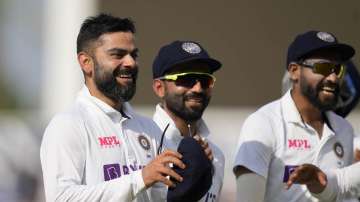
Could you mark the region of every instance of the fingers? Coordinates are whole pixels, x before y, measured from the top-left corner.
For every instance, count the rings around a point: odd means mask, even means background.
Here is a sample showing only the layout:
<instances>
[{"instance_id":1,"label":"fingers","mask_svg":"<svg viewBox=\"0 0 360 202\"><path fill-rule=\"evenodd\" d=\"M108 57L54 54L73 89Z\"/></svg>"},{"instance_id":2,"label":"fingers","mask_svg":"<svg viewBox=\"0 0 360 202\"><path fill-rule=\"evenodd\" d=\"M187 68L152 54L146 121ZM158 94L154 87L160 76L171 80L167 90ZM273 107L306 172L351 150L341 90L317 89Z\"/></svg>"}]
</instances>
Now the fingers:
<instances>
[{"instance_id":1,"label":"fingers","mask_svg":"<svg viewBox=\"0 0 360 202\"><path fill-rule=\"evenodd\" d=\"M169 150L166 150L158 156L146 166L142 169L142 176L146 187L150 187L151 186L155 183L157 182L161 182L169 186L175 186L175 184L170 180L166 177L168 176L180 182L184 179L183 178L173 170L170 168L169 164L172 163L183 169L185 168L185 164L181 161L182 155L177 152Z\"/></svg>"},{"instance_id":2,"label":"fingers","mask_svg":"<svg viewBox=\"0 0 360 202\"><path fill-rule=\"evenodd\" d=\"M214 157L212 153L212 151L210 147L208 142L204 139L206 138L200 137L200 135L196 134L198 135L193 136L194 139L197 140L197 141L202 147L203 148L206 155L210 161L212 161Z\"/></svg>"},{"instance_id":3,"label":"fingers","mask_svg":"<svg viewBox=\"0 0 360 202\"><path fill-rule=\"evenodd\" d=\"M212 161L214 157L213 158L212 149L211 151L210 147L209 147L204 150L206 155L209 159L211 161Z\"/></svg>"},{"instance_id":4,"label":"fingers","mask_svg":"<svg viewBox=\"0 0 360 202\"><path fill-rule=\"evenodd\" d=\"M326 175L319 174L318 178L320 183L322 186L326 186L327 184L327 179Z\"/></svg>"},{"instance_id":5,"label":"fingers","mask_svg":"<svg viewBox=\"0 0 360 202\"><path fill-rule=\"evenodd\" d=\"M153 181L156 182L161 182L168 186L172 187L176 187L175 186L174 182L173 182L168 178L166 176L159 173L157 175L153 175L153 179L154 177Z\"/></svg>"},{"instance_id":6,"label":"fingers","mask_svg":"<svg viewBox=\"0 0 360 202\"><path fill-rule=\"evenodd\" d=\"M179 182L182 182L183 180L183 178L173 170L171 168L167 167L163 167L159 169L160 173L162 173L163 176L169 176L173 178Z\"/></svg>"},{"instance_id":7,"label":"fingers","mask_svg":"<svg viewBox=\"0 0 360 202\"><path fill-rule=\"evenodd\" d=\"M204 148L208 147L209 146L206 140L204 140L206 139L202 137L198 134L196 134L196 135L192 137Z\"/></svg>"},{"instance_id":8,"label":"fingers","mask_svg":"<svg viewBox=\"0 0 360 202\"><path fill-rule=\"evenodd\" d=\"M183 158L182 157L182 155L176 151L171 150L167 149L158 156L173 156L179 159Z\"/></svg>"},{"instance_id":9,"label":"fingers","mask_svg":"<svg viewBox=\"0 0 360 202\"><path fill-rule=\"evenodd\" d=\"M159 158L159 163L163 164L164 165L168 165L166 164L172 163L183 169L186 167L184 163L179 159L173 156L164 156Z\"/></svg>"},{"instance_id":10,"label":"fingers","mask_svg":"<svg viewBox=\"0 0 360 202\"><path fill-rule=\"evenodd\" d=\"M287 189L289 189L294 183L303 184L307 185L308 189L312 192L314 193L318 193L324 189L327 183L327 179L325 174L317 167L311 164L303 164L295 169L290 175L285 187Z\"/></svg>"},{"instance_id":11,"label":"fingers","mask_svg":"<svg viewBox=\"0 0 360 202\"><path fill-rule=\"evenodd\" d=\"M289 177L288 181L286 183L285 189L288 189L286 190L290 189L291 186L298 181L298 178L299 176L296 172L295 170L294 173L293 171Z\"/></svg>"}]
</instances>

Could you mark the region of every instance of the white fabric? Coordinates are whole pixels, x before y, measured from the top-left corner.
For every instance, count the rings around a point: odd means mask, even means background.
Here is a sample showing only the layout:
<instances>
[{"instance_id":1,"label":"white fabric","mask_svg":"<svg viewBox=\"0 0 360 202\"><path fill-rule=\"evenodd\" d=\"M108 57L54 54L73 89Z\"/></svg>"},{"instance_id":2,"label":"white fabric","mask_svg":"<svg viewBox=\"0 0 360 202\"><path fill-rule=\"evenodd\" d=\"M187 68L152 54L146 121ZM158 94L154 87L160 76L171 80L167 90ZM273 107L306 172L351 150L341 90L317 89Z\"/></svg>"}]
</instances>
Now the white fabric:
<instances>
[{"instance_id":1,"label":"white fabric","mask_svg":"<svg viewBox=\"0 0 360 202\"><path fill-rule=\"evenodd\" d=\"M320 199L326 201L330 201L336 199L341 202L344 198L355 197L360 197L360 162L356 163L351 165L344 168L328 171L326 171L328 181L328 185L322 193L318 194L314 194L314 196Z\"/></svg>"},{"instance_id":2,"label":"white fabric","mask_svg":"<svg viewBox=\"0 0 360 202\"><path fill-rule=\"evenodd\" d=\"M292 98L289 90L281 99L266 105L261 108L247 118L242 127L238 143L234 167L241 165L266 178L267 180L266 192L264 201L292 201L296 202L309 201L317 201L307 189L305 185L293 185L289 191L285 189L284 178L295 166L307 163L311 163L323 169L340 168L350 164L353 158L353 130L350 124L344 119L332 112L327 112L326 115L330 123L331 128L325 123L321 140L316 131L309 125L303 122ZM335 152L335 144L340 144L343 151L343 157L338 157Z\"/></svg>"},{"instance_id":3,"label":"white fabric","mask_svg":"<svg viewBox=\"0 0 360 202\"><path fill-rule=\"evenodd\" d=\"M156 124L151 120L135 114L128 103L124 103L124 116L119 112L95 97L91 96L86 86L84 86L73 105L70 109L55 116L46 129L41 145L40 152L46 196L47 201L135 201L139 202L148 201L159 201L153 197L156 188L146 189L143 181L141 169L155 157L156 139L161 133Z\"/></svg>"},{"instance_id":4,"label":"white fabric","mask_svg":"<svg viewBox=\"0 0 360 202\"><path fill-rule=\"evenodd\" d=\"M213 178L212 185L207 194L199 201L204 202L215 201L219 201L222 187L223 183L224 174L225 158L223 152L213 143L208 139L207 139L210 134L210 132L204 121L201 119L198 123L198 131L201 136L208 142L214 156L213 163L215 171ZM163 147L165 149L177 150L179 144L183 137L180 133L171 117L162 109L160 105L157 105L155 113L153 119L158 125L163 132L168 123L170 124L167 130L166 130Z\"/></svg>"}]
</instances>

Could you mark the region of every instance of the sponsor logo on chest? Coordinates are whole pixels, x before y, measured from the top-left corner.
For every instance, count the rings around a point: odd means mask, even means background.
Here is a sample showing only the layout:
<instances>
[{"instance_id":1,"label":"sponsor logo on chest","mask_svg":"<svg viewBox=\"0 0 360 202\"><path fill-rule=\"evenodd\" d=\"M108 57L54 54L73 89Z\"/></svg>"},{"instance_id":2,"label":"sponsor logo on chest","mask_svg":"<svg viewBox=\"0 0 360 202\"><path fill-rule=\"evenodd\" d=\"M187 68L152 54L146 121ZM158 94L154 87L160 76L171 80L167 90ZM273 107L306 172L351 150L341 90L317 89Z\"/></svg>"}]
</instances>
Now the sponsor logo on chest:
<instances>
[{"instance_id":1,"label":"sponsor logo on chest","mask_svg":"<svg viewBox=\"0 0 360 202\"><path fill-rule=\"evenodd\" d=\"M98 141L99 145L103 148L109 148L118 147L120 146L120 142L117 136L107 136L103 137L98 137Z\"/></svg>"},{"instance_id":2,"label":"sponsor logo on chest","mask_svg":"<svg viewBox=\"0 0 360 202\"><path fill-rule=\"evenodd\" d=\"M108 181L114 179L119 178L123 175L127 175L134 171L139 170L145 167L144 165L138 165L135 163L131 165L121 165L117 163L113 163L115 164L109 164L103 165L104 179L106 181Z\"/></svg>"},{"instance_id":3,"label":"sponsor logo on chest","mask_svg":"<svg viewBox=\"0 0 360 202\"><path fill-rule=\"evenodd\" d=\"M311 146L309 140L305 139L288 139L287 146L289 149L302 150L310 150L311 148Z\"/></svg>"}]
</instances>

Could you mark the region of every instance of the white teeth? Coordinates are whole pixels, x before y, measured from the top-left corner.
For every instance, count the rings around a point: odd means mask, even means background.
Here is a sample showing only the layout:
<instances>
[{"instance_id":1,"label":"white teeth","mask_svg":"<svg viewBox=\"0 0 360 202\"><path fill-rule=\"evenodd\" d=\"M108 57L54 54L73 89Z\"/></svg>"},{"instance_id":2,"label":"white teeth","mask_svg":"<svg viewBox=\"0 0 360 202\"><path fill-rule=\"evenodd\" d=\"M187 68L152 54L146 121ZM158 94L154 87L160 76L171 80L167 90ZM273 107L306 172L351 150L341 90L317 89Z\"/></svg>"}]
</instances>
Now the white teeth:
<instances>
[{"instance_id":1,"label":"white teeth","mask_svg":"<svg viewBox=\"0 0 360 202\"><path fill-rule=\"evenodd\" d=\"M334 92L336 90L333 88L327 87L323 87L323 89L322 90Z\"/></svg>"},{"instance_id":2,"label":"white teeth","mask_svg":"<svg viewBox=\"0 0 360 202\"><path fill-rule=\"evenodd\" d=\"M132 78L132 76L130 75L121 75L118 77L123 78Z\"/></svg>"}]
</instances>

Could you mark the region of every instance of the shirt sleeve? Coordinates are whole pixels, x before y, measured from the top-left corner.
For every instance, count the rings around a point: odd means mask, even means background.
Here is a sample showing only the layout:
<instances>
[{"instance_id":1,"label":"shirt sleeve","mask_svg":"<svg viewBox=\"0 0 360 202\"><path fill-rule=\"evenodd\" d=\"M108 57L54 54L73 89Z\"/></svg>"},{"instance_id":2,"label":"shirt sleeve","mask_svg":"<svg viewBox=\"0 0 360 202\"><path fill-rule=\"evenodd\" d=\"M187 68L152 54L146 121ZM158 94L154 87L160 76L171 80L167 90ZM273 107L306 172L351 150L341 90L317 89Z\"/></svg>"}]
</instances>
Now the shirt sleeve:
<instances>
[{"instance_id":1,"label":"shirt sleeve","mask_svg":"<svg viewBox=\"0 0 360 202\"><path fill-rule=\"evenodd\" d=\"M255 112L246 119L242 127L239 138L236 153L234 167L234 171L237 166L243 166L255 173L266 178L268 173L269 166L274 149L275 142L275 138L271 124L271 120L264 115L259 112Z\"/></svg>"},{"instance_id":2,"label":"shirt sleeve","mask_svg":"<svg viewBox=\"0 0 360 202\"><path fill-rule=\"evenodd\" d=\"M86 146L86 137L82 134L87 131L81 127L83 123L71 116L59 115L50 122L45 131L40 150L40 155L43 173L45 193L47 201L132 201L136 195L145 189L145 185L143 181L141 169L128 175L109 181L105 181L95 185L86 185L85 174Z\"/></svg>"},{"instance_id":3,"label":"shirt sleeve","mask_svg":"<svg viewBox=\"0 0 360 202\"><path fill-rule=\"evenodd\" d=\"M337 201L341 201L342 199L354 197L360 197L360 161L349 166L335 170L325 171L326 175L327 175L328 183L325 189L322 193L318 194L312 194L316 197L322 200L327 201L337 198Z\"/></svg>"}]
</instances>

